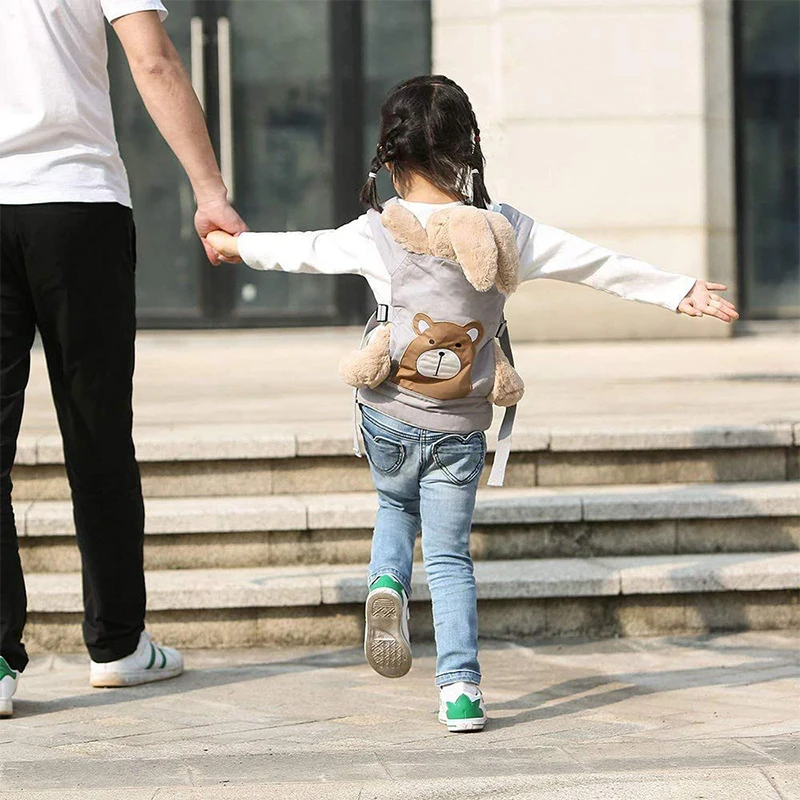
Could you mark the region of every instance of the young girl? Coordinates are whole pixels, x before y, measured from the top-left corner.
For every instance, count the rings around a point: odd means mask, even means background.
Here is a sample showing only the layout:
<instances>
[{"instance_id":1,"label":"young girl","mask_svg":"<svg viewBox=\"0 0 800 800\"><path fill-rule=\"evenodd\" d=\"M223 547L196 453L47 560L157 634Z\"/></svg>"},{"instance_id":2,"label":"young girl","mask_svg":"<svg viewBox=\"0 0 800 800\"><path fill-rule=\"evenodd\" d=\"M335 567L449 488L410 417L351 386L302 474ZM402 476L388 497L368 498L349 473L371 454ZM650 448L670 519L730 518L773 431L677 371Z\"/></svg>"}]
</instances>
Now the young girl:
<instances>
[{"instance_id":1,"label":"young girl","mask_svg":"<svg viewBox=\"0 0 800 800\"><path fill-rule=\"evenodd\" d=\"M491 421L491 402L511 406L521 394L521 384L494 337L503 338L502 303L519 281L547 278L579 283L629 299L649 303L692 316L711 315L727 323L738 317L733 305L713 293L726 287L663 271L538 222L502 204L492 204L484 182L484 164L477 121L466 93L447 77L436 75L413 78L392 89L382 106L379 145L360 198L372 210L336 230L278 233L209 234L208 241L224 258L239 257L253 269L364 275L380 309L362 359L347 366L347 381L358 386L364 444L379 502L369 573L365 644L367 660L380 675L399 678L412 665L407 623L414 543L419 530L433 607L437 660L435 681L440 691L440 721L451 731L481 731L486 721L478 659L476 589L469 549L471 521L486 450L485 432ZM385 167L400 198L381 207L376 190L376 172Z\"/></svg>"}]
</instances>

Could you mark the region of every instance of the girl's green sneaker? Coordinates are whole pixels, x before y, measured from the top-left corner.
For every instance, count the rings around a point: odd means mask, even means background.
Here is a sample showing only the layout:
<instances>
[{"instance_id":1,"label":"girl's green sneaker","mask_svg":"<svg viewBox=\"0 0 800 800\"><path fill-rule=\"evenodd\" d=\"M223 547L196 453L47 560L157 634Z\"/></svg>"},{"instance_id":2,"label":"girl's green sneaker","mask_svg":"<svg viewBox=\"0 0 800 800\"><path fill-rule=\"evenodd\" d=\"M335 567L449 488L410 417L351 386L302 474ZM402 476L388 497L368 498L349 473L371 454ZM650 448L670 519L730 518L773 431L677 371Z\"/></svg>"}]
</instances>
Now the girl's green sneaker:
<instances>
[{"instance_id":1,"label":"girl's green sneaker","mask_svg":"<svg viewBox=\"0 0 800 800\"><path fill-rule=\"evenodd\" d=\"M440 687L440 696L439 721L447 725L449 732L477 732L483 729L487 720L486 712L481 691L476 684L468 682L458 682Z\"/></svg>"},{"instance_id":2,"label":"girl's green sneaker","mask_svg":"<svg viewBox=\"0 0 800 800\"><path fill-rule=\"evenodd\" d=\"M412 657L408 629L408 599L401 583L389 575L382 575L372 583L366 603L365 647L365 655L370 666L380 675L390 678L403 677L411 669Z\"/></svg>"},{"instance_id":3,"label":"girl's green sneaker","mask_svg":"<svg viewBox=\"0 0 800 800\"><path fill-rule=\"evenodd\" d=\"M6 660L0 656L0 718L8 718L12 716L13 710L13 696L15 693L18 685L20 672L11 669Z\"/></svg>"}]
</instances>

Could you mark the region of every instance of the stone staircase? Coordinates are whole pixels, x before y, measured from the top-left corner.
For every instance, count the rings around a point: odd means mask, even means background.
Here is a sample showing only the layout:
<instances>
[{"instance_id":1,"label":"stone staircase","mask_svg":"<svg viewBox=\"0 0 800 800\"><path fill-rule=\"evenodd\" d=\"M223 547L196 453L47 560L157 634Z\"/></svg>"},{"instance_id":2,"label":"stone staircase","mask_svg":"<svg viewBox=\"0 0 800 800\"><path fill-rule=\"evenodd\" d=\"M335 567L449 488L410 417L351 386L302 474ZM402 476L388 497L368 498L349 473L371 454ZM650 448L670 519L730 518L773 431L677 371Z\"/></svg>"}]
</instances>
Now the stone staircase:
<instances>
[{"instance_id":1,"label":"stone staircase","mask_svg":"<svg viewBox=\"0 0 800 800\"><path fill-rule=\"evenodd\" d=\"M800 627L800 423L757 426L594 431L519 429L505 487L480 491L472 546L478 576L481 634L492 637L664 634L725 629ZM241 426L140 430L136 439L147 500L148 625L156 635L181 646L212 647L272 644L360 644L366 569L376 505L365 461L353 458L346 426L297 434L276 427ZM28 643L33 650L80 650L81 591L78 558L59 438L45 436L22 441L14 474L16 512L29 595ZM428 596L421 567L416 573L412 610L412 636L432 637Z\"/></svg>"}]
</instances>

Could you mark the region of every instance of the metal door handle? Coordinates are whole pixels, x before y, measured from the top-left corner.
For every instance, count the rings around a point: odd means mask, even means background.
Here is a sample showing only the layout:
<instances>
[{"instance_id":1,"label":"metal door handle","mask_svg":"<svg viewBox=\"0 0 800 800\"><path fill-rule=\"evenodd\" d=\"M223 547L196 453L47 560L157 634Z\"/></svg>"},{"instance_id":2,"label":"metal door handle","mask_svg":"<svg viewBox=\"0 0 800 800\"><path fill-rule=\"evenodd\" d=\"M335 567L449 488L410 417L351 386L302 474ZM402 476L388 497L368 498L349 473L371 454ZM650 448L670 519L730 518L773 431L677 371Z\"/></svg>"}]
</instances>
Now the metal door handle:
<instances>
[{"instance_id":1,"label":"metal door handle","mask_svg":"<svg viewBox=\"0 0 800 800\"><path fill-rule=\"evenodd\" d=\"M220 152L220 166L222 177L228 191L228 199L232 202L234 198L234 158L233 135L233 97L230 22L227 17L220 17L217 21L219 96L219 106L220 128L219 132Z\"/></svg>"},{"instance_id":2,"label":"metal door handle","mask_svg":"<svg viewBox=\"0 0 800 800\"><path fill-rule=\"evenodd\" d=\"M191 78L192 86L204 111L205 109L205 70L204 47L204 31L202 18L196 16L191 18L190 25L190 44Z\"/></svg>"}]
</instances>

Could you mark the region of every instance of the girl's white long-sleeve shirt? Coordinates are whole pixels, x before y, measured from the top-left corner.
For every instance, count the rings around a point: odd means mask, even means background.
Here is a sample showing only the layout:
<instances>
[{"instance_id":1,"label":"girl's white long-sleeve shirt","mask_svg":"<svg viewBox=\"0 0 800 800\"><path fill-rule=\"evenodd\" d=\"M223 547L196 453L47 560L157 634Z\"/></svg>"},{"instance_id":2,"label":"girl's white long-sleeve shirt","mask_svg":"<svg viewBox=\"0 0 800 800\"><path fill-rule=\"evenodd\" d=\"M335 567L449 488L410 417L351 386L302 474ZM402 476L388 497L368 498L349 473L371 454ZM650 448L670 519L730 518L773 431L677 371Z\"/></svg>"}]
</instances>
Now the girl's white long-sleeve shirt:
<instances>
[{"instance_id":1,"label":"girl's white long-sleeve shirt","mask_svg":"<svg viewBox=\"0 0 800 800\"><path fill-rule=\"evenodd\" d=\"M694 278L661 270L650 264L591 243L554 227L535 222L520 255L520 281L544 278L582 284L627 299L656 305L674 311L696 282ZM365 214L337 229L303 232L261 233L247 232L238 237L240 256L249 267L260 270L276 270L292 273L359 274L366 278L378 304L391 304L391 281L373 238L367 216ZM433 213L452 204L430 204L399 200L401 204L415 215L423 227ZM501 207L495 203L490 210L499 211Z\"/></svg>"}]
</instances>

